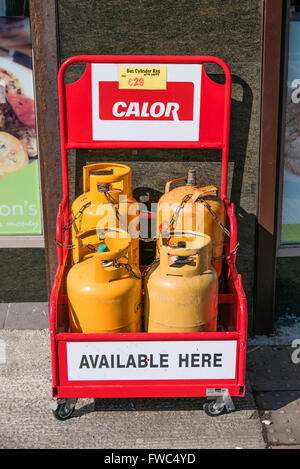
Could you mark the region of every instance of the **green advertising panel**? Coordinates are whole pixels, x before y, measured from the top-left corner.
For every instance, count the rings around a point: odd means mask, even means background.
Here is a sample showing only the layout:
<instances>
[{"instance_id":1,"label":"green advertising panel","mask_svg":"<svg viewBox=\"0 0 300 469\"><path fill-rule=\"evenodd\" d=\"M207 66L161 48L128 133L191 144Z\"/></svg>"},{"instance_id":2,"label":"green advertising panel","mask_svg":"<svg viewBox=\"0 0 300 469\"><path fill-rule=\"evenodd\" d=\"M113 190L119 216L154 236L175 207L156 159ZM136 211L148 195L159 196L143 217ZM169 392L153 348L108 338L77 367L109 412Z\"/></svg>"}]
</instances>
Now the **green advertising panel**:
<instances>
[{"instance_id":1,"label":"green advertising panel","mask_svg":"<svg viewBox=\"0 0 300 469\"><path fill-rule=\"evenodd\" d=\"M39 185L39 173L38 162L36 161L1 179L0 180L0 231L1 235L16 235L41 234L42 230L41 217L40 190Z\"/></svg>"},{"instance_id":2,"label":"green advertising panel","mask_svg":"<svg viewBox=\"0 0 300 469\"><path fill-rule=\"evenodd\" d=\"M32 50L29 17L0 16L0 158L0 236L11 236L42 235L42 224L40 194L40 185L35 112L32 64Z\"/></svg>"}]
</instances>

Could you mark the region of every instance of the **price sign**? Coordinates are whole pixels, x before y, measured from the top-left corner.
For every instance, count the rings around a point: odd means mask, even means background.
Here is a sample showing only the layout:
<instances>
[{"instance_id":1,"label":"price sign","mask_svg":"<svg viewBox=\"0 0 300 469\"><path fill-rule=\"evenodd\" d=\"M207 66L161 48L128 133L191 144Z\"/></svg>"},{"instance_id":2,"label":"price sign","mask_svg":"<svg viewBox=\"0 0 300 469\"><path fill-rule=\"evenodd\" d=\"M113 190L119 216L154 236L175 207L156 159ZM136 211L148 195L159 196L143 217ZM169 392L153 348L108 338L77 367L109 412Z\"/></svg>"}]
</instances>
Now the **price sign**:
<instances>
[{"instance_id":1,"label":"price sign","mask_svg":"<svg viewBox=\"0 0 300 469\"><path fill-rule=\"evenodd\" d=\"M128 89L151 90L165 90L167 85L167 66L158 66L144 65L146 66L119 67L119 89Z\"/></svg>"}]
</instances>

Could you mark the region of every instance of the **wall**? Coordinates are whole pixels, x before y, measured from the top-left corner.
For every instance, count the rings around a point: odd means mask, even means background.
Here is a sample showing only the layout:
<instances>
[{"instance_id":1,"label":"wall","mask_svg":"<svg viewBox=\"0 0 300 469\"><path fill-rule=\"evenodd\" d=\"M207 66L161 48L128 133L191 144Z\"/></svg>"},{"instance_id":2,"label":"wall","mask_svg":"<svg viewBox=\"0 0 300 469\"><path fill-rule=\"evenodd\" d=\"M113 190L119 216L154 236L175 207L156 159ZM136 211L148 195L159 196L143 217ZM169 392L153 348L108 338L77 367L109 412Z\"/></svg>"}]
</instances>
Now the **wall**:
<instances>
[{"instance_id":1,"label":"wall","mask_svg":"<svg viewBox=\"0 0 300 469\"><path fill-rule=\"evenodd\" d=\"M48 295L46 281L46 275L44 249L27 249L0 249L0 270L1 274L0 281L0 303L39 302L48 302Z\"/></svg>"},{"instance_id":2,"label":"wall","mask_svg":"<svg viewBox=\"0 0 300 469\"><path fill-rule=\"evenodd\" d=\"M261 56L261 0L190 0L186 2L179 0L164 0L131 2L127 0L95 1L58 0L60 52L61 61L73 55L86 54L215 55L226 61L230 67L233 77L230 160L229 167L229 199L236 204L240 247L238 255L238 268L242 274L249 307L249 327L251 331L255 257L256 207L257 179L259 148ZM72 195L81 193L81 166L87 162L110 160L128 163L133 168L133 185L137 197L146 192L150 193L152 201L157 201L167 180L185 175L189 167L197 169L198 181L201 185L214 184L219 185L221 168L220 155L217 151L163 150L89 151L81 150L70 154L70 188ZM81 71L75 68L67 78L71 81L77 79ZM222 80L218 69L207 68L216 80Z\"/></svg>"}]
</instances>

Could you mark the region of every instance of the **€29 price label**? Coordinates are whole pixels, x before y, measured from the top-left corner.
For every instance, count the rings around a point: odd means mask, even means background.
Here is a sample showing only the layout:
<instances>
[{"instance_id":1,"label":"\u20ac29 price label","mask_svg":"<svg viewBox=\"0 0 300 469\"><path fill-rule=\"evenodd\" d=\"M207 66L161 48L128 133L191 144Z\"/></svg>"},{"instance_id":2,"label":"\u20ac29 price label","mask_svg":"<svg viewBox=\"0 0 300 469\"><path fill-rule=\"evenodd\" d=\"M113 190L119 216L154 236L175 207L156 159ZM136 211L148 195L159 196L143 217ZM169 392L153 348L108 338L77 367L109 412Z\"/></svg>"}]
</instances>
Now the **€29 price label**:
<instances>
[{"instance_id":1,"label":"\u20ac29 price label","mask_svg":"<svg viewBox=\"0 0 300 469\"><path fill-rule=\"evenodd\" d=\"M165 90L167 86L167 66L141 66L137 66L129 67L119 67L119 89L160 90Z\"/></svg>"}]
</instances>

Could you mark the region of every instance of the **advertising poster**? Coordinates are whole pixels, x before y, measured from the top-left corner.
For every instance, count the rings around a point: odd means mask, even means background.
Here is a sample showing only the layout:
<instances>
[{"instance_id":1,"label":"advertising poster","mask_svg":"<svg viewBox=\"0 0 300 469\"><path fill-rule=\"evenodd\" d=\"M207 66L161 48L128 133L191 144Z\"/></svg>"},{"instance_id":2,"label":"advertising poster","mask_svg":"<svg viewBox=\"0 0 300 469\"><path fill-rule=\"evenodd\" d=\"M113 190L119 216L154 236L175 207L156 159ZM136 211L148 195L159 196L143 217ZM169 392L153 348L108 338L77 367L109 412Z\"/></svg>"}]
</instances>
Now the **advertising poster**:
<instances>
[{"instance_id":1,"label":"advertising poster","mask_svg":"<svg viewBox=\"0 0 300 469\"><path fill-rule=\"evenodd\" d=\"M295 12L290 21L290 33L289 44L287 98L285 141L284 164L283 200L282 211L282 223L281 244L300 244L300 19Z\"/></svg>"},{"instance_id":2,"label":"advertising poster","mask_svg":"<svg viewBox=\"0 0 300 469\"><path fill-rule=\"evenodd\" d=\"M39 167L38 157L32 69L30 25L29 18L23 17L1 16L0 21L0 236L23 235L38 235L42 234Z\"/></svg>"}]
</instances>

